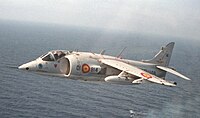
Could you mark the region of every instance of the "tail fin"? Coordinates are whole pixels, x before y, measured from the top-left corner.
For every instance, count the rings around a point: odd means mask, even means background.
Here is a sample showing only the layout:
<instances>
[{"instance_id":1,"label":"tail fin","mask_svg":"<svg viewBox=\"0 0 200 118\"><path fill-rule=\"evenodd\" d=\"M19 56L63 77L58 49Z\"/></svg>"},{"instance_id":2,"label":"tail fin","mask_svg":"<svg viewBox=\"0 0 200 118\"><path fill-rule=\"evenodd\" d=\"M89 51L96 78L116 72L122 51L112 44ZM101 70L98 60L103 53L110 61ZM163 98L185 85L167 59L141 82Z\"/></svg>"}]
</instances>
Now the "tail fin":
<instances>
[{"instance_id":1,"label":"tail fin","mask_svg":"<svg viewBox=\"0 0 200 118\"><path fill-rule=\"evenodd\" d=\"M174 46L174 44L176 43L172 42L166 45L166 46L161 48L161 49L152 59L148 60L144 60L143 62L152 63L157 64L162 66L166 66L165 67L169 65L170 60Z\"/></svg>"}]
</instances>

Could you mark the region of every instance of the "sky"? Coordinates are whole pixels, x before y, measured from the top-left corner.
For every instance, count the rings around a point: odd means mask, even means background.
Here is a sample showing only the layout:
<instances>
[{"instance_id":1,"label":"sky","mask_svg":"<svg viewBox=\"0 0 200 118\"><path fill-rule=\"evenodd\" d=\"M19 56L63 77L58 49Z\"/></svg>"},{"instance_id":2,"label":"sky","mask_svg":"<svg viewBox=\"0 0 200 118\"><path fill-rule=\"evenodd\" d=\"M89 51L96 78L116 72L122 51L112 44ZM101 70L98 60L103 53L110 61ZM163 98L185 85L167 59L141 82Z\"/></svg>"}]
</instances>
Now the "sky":
<instances>
[{"instance_id":1,"label":"sky","mask_svg":"<svg viewBox=\"0 0 200 118\"><path fill-rule=\"evenodd\" d=\"M107 30L117 30L138 33L148 33L153 34L179 37L187 39L195 39L200 40L200 0L0 0L0 20L12 20L33 22L48 23L65 25L86 27L101 28Z\"/></svg>"}]
</instances>

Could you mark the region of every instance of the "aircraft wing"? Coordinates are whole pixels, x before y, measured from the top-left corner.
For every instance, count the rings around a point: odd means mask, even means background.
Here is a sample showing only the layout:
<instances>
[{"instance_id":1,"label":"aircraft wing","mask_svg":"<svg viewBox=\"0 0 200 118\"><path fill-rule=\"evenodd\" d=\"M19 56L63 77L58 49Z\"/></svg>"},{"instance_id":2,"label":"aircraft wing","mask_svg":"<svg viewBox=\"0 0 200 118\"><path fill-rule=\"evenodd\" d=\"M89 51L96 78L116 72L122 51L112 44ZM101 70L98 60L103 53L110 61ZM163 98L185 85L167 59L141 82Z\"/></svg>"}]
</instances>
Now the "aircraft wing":
<instances>
[{"instance_id":1,"label":"aircraft wing","mask_svg":"<svg viewBox=\"0 0 200 118\"><path fill-rule=\"evenodd\" d=\"M100 59L100 61L104 64L108 65L112 67L120 70L133 75L144 79L151 82L163 85L170 86L176 86L176 85L165 80L163 80L163 79L149 73L134 66L118 60L108 59Z\"/></svg>"},{"instance_id":2,"label":"aircraft wing","mask_svg":"<svg viewBox=\"0 0 200 118\"><path fill-rule=\"evenodd\" d=\"M165 71L180 77L186 80L191 80L191 79L187 77L176 71L170 68L165 67L161 66L155 66L158 68Z\"/></svg>"}]
</instances>

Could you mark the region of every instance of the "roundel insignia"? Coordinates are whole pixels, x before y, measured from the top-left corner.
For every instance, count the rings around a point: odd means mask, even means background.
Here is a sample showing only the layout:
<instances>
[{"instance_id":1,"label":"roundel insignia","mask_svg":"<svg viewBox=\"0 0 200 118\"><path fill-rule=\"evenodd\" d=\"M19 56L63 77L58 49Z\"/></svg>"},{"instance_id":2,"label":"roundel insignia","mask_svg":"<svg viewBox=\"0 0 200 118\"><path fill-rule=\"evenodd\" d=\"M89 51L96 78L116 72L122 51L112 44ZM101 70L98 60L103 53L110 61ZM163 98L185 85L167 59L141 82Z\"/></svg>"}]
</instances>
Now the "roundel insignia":
<instances>
[{"instance_id":1,"label":"roundel insignia","mask_svg":"<svg viewBox=\"0 0 200 118\"><path fill-rule=\"evenodd\" d=\"M141 73L142 76L148 79L151 78L153 77L149 74L145 73Z\"/></svg>"},{"instance_id":2,"label":"roundel insignia","mask_svg":"<svg viewBox=\"0 0 200 118\"><path fill-rule=\"evenodd\" d=\"M84 73L88 73L90 70L90 68L88 64L83 64L82 67L82 72Z\"/></svg>"},{"instance_id":3,"label":"roundel insignia","mask_svg":"<svg viewBox=\"0 0 200 118\"><path fill-rule=\"evenodd\" d=\"M38 64L38 68L41 69L43 68L43 65L42 64Z\"/></svg>"}]
</instances>

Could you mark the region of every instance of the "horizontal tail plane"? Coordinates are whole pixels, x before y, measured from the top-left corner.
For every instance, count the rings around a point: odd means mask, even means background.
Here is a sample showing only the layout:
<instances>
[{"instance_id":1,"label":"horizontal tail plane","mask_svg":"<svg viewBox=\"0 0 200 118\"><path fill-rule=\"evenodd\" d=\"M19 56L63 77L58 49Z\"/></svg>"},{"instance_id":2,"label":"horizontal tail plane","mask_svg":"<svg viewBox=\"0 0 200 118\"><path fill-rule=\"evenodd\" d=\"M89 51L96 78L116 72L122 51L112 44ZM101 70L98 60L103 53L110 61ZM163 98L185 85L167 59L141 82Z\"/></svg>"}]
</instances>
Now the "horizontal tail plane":
<instances>
[{"instance_id":1,"label":"horizontal tail plane","mask_svg":"<svg viewBox=\"0 0 200 118\"><path fill-rule=\"evenodd\" d=\"M170 73L182 78L186 80L191 80L191 79L187 77L176 71L170 68L161 66L156 66L157 68Z\"/></svg>"}]
</instances>

